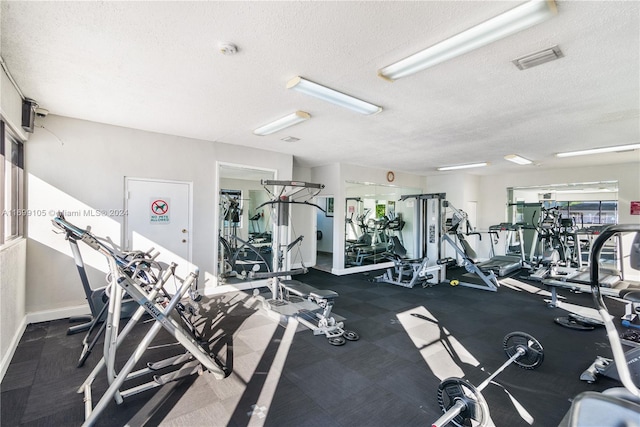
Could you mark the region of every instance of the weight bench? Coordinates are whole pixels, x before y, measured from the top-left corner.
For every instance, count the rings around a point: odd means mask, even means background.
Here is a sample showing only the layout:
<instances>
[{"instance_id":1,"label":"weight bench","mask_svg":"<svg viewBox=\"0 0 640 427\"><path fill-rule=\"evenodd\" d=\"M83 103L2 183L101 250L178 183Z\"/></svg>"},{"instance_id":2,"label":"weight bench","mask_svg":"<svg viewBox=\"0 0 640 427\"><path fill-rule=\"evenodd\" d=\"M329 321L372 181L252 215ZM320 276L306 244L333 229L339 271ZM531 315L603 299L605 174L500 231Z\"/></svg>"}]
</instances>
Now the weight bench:
<instances>
[{"instance_id":1,"label":"weight bench","mask_svg":"<svg viewBox=\"0 0 640 427\"><path fill-rule=\"evenodd\" d=\"M282 280L280 282L283 288L288 292L303 298L310 298L317 301L324 300L333 304L333 300L339 296L337 292L329 290L319 290L305 283L295 280Z\"/></svg>"},{"instance_id":2,"label":"weight bench","mask_svg":"<svg viewBox=\"0 0 640 427\"><path fill-rule=\"evenodd\" d=\"M297 280L277 280L283 300L268 300L269 305L275 310L285 315L294 317L301 323L313 331L314 335L325 335L331 345L342 345L348 340L354 341L360 338L355 332L344 330L344 323L335 319L331 314L335 299L340 295L336 292L331 290L321 290Z\"/></svg>"}]
</instances>

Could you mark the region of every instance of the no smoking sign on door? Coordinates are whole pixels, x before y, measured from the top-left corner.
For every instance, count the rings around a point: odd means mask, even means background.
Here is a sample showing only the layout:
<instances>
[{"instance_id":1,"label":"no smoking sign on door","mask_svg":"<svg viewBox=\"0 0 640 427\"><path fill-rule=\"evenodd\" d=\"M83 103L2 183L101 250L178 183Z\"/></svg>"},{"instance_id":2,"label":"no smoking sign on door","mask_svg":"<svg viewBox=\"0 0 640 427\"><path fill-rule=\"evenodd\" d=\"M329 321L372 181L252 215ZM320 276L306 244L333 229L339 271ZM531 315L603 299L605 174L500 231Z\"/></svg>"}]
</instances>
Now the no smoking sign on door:
<instances>
[{"instance_id":1,"label":"no smoking sign on door","mask_svg":"<svg viewBox=\"0 0 640 427\"><path fill-rule=\"evenodd\" d=\"M161 198L157 197L151 199L150 206L151 211L150 214L150 223L155 224L170 224L170 211L169 213L170 200L167 198Z\"/></svg>"}]
</instances>

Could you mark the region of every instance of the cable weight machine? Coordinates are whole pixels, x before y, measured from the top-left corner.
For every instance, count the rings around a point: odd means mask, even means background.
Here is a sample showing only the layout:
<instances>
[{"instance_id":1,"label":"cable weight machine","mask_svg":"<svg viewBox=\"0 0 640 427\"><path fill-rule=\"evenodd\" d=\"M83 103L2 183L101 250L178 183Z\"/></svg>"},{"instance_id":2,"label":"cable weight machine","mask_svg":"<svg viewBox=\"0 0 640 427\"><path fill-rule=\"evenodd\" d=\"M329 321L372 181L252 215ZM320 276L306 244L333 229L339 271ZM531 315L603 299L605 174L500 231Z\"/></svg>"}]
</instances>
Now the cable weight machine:
<instances>
[{"instance_id":1,"label":"cable weight machine","mask_svg":"<svg viewBox=\"0 0 640 427\"><path fill-rule=\"evenodd\" d=\"M435 276L432 280L438 283L447 282L454 286L461 286L496 292L499 285L496 275L491 271L485 272L481 269L476 254L467 241L465 236L479 233L472 230L465 212L456 208L446 199L446 193L430 193L428 194L407 195L401 196L401 201L415 199L415 217L420 219L415 236L418 248L422 256L429 259L427 266L431 268L437 266L441 268L429 271ZM472 273L480 279L480 283L475 283L458 280L447 280L446 273L446 268L453 265L464 267L467 272ZM451 247L455 252L455 258L447 257L445 247ZM466 226L466 231L461 230Z\"/></svg>"},{"instance_id":2,"label":"cable weight machine","mask_svg":"<svg viewBox=\"0 0 640 427\"><path fill-rule=\"evenodd\" d=\"M281 318L294 318L313 331L314 335L324 335L330 344L338 346L345 344L347 340L354 341L359 339L359 334L344 329L344 323L335 319L332 315L332 309L338 293L331 290L317 289L301 281L291 279L292 276L308 272L300 255L300 267L292 267L292 250L300 245L303 239L302 235L292 240L290 221L291 217L290 206L295 204L312 206L324 212L324 209L311 201L325 188L323 184L296 181L262 180L261 183L272 199L255 208L270 205L272 209L272 216L275 220L272 243L273 261L273 271L266 273L254 272L249 275L254 278L270 278L271 298L267 300L261 297L265 308ZM259 292L253 292L259 297Z\"/></svg>"}]
</instances>

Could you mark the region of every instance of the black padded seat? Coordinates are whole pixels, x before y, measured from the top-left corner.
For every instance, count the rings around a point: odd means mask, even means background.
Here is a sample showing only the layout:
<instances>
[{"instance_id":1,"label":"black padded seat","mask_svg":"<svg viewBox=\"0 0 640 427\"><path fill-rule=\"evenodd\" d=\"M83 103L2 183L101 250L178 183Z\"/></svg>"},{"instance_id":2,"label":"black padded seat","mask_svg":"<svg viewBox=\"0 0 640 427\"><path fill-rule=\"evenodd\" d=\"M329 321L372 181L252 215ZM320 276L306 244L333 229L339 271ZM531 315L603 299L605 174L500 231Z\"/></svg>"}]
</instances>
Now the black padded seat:
<instances>
[{"instance_id":1,"label":"black padded seat","mask_svg":"<svg viewBox=\"0 0 640 427\"><path fill-rule=\"evenodd\" d=\"M290 292L298 296L303 297L312 297L316 299L322 299L329 300L337 298L339 295L337 292L329 290L323 290L317 289L305 283L295 280L282 280L281 282L285 289Z\"/></svg>"},{"instance_id":2,"label":"black padded seat","mask_svg":"<svg viewBox=\"0 0 640 427\"><path fill-rule=\"evenodd\" d=\"M422 262L423 258L417 258L413 259L409 258L406 258L407 252L406 248L402 244L397 236L391 236L391 254L394 260L407 264L418 263Z\"/></svg>"},{"instance_id":3,"label":"black padded seat","mask_svg":"<svg viewBox=\"0 0 640 427\"><path fill-rule=\"evenodd\" d=\"M620 297L621 297L625 300L629 301L633 303L640 303L640 288L635 287L637 288L628 288L620 292Z\"/></svg>"}]
</instances>

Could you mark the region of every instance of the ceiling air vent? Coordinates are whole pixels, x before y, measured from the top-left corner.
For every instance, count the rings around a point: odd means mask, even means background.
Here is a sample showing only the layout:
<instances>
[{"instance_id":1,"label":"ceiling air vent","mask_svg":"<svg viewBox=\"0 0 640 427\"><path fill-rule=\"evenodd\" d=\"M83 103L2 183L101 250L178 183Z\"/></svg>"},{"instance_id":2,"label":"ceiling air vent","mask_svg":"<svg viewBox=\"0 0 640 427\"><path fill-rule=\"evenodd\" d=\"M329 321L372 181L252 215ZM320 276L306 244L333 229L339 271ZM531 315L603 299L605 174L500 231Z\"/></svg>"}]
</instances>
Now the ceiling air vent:
<instances>
[{"instance_id":1,"label":"ceiling air vent","mask_svg":"<svg viewBox=\"0 0 640 427\"><path fill-rule=\"evenodd\" d=\"M542 64L548 62L561 58L564 56L560 49L556 44L556 46L523 56L512 61L520 70L528 69Z\"/></svg>"},{"instance_id":2,"label":"ceiling air vent","mask_svg":"<svg viewBox=\"0 0 640 427\"><path fill-rule=\"evenodd\" d=\"M300 139L295 137L289 136L284 138L283 138L280 140L287 142L295 142L300 140Z\"/></svg>"}]
</instances>

